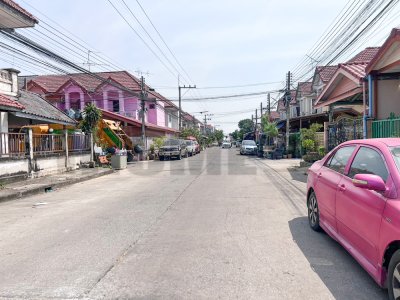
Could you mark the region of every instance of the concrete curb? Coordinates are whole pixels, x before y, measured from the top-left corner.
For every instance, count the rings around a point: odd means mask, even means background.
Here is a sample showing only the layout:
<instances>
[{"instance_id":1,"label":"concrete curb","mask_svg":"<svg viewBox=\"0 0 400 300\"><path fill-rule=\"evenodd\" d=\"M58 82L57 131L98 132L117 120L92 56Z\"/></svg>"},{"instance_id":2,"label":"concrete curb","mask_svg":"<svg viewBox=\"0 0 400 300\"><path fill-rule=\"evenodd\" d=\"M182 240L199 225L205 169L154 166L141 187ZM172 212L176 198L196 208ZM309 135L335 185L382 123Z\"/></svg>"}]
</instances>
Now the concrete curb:
<instances>
[{"instance_id":1,"label":"concrete curb","mask_svg":"<svg viewBox=\"0 0 400 300\"><path fill-rule=\"evenodd\" d=\"M58 189L74 184L78 183L97 178L103 176L111 174L116 171L112 169L102 172L97 172L89 175L76 178L72 178L62 182L58 182L44 183L37 186L25 190L19 191L8 189L10 190L4 189L6 190L0 190L0 203L9 201L23 198L29 196L44 193L46 188Z\"/></svg>"}]
</instances>

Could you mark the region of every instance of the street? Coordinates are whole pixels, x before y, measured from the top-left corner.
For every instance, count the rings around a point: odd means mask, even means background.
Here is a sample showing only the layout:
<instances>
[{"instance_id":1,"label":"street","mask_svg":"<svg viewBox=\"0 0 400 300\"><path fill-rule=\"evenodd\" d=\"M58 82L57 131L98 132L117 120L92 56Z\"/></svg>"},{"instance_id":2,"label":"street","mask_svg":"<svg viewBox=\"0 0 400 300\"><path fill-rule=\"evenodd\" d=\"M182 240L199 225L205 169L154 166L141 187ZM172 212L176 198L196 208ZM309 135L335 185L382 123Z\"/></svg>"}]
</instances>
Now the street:
<instances>
[{"instance_id":1,"label":"street","mask_svg":"<svg viewBox=\"0 0 400 300\"><path fill-rule=\"evenodd\" d=\"M184 299L386 299L387 295L343 248L325 234L314 232L308 227L304 177L286 167L288 160L274 161L239 155L236 149L210 148L198 155L178 161L153 161L136 163L119 172L44 194L0 204L0 298L27 298L32 299L59 298Z\"/></svg>"}]
</instances>

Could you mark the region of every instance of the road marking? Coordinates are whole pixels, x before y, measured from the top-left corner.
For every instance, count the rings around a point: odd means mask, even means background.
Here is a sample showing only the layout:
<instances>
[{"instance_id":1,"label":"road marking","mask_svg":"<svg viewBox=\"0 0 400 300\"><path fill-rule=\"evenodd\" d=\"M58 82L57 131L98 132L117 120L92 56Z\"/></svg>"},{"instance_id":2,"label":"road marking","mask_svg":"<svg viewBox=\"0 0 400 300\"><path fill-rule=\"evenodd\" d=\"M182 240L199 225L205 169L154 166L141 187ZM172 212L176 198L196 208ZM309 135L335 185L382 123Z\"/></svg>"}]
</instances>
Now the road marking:
<instances>
[{"instance_id":1,"label":"road marking","mask_svg":"<svg viewBox=\"0 0 400 300\"><path fill-rule=\"evenodd\" d=\"M168 161L164 161L163 171L166 171L171 172L171 162L169 159Z\"/></svg>"}]
</instances>

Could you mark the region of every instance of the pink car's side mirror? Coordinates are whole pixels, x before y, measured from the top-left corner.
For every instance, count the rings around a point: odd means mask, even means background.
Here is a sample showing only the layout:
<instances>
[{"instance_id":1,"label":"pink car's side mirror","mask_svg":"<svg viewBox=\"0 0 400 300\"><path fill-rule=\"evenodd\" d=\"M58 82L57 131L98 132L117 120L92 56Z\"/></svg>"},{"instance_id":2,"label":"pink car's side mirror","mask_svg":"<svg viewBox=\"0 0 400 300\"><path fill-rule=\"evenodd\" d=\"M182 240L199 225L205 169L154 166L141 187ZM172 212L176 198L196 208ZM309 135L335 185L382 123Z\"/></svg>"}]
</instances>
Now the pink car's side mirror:
<instances>
[{"instance_id":1,"label":"pink car's side mirror","mask_svg":"<svg viewBox=\"0 0 400 300\"><path fill-rule=\"evenodd\" d=\"M385 183L381 177L377 175L371 174L356 174L353 180L352 181L354 186L361 188L377 191L379 192L386 191L386 187Z\"/></svg>"}]
</instances>

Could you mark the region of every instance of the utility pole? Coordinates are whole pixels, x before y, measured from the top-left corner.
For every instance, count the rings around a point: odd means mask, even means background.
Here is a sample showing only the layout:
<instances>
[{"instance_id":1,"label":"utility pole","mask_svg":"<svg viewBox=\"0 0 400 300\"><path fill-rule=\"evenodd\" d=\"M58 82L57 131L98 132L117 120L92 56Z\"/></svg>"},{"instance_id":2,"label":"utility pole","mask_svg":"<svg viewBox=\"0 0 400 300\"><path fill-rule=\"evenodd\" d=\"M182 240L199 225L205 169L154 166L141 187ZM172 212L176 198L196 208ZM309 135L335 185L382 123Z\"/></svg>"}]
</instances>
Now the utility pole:
<instances>
[{"instance_id":1,"label":"utility pole","mask_svg":"<svg viewBox=\"0 0 400 300\"><path fill-rule=\"evenodd\" d=\"M207 134L207 120L211 120L211 118L208 118L214 114L205 114L204 117L204 132L206 136Z\"/></svg>"},{"instance_id":2,"label":"utility pole","mask_svg":"<svg viewBox=\"0 0 400 300\"><path fill-rule=\"evenodd\" d=\"M195 89L196 87L196 85L192 86L191 85L187 86L180 86L179 84L178 88L179 92L179 132L181 132L182 124L182 115L181 98L181 90L184 89Z\"/></svg>"},{"instance_id":3,"label":"utility pole","mask_svg":"<svg viewBox=\"0 0 400 300\"><path fill-rule=\"evenodd\" d=\"M145 124L145 98L147 97L145 89L145 80L143 76L141 76L141 90L140 94L141 106L141 123L142 121L141 128L141 133L142 141L145 151L147 148L146 143Z\"/></svg>"},{"instance_id":4,"label":"utility pole","mask_svg":"<svg viewBox=\"0 0 400 300\"><path fill-rule=\"evenodd\" d=\"M291 91L291 82L290 84L291 79L291 75L290 71L287 73L286 84L287 82L285 99L286 101L286 145L286 153L288 152L289 148L290 127L290 111Z\"/></svg>"},{"instance_id":5,"label":"utility pole","mask_svg":"<svg viewBox=\"0 0 400 300\"><path fill-rule=\"evenodd\" d=\"M258 118L258 112L256 108L255 110L255 128L254 132L258 131L257 130Z\"/></svg>"},{"instance_id":6,"label":"utility pole","mask_svg":"<svg viewBox=\"0 0 400 300\"><path fill-rule=\"evenodd\" d=\"M270 118L271 107L269 106L271 106L270 103L270 93L268 93L268 99L267 97L268 101L268 107L267 105L268 113L268 118Z\"/></svg>"}]
</instances>

